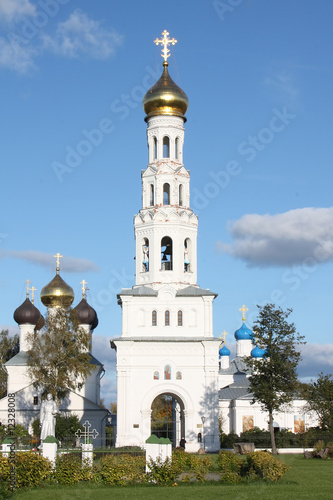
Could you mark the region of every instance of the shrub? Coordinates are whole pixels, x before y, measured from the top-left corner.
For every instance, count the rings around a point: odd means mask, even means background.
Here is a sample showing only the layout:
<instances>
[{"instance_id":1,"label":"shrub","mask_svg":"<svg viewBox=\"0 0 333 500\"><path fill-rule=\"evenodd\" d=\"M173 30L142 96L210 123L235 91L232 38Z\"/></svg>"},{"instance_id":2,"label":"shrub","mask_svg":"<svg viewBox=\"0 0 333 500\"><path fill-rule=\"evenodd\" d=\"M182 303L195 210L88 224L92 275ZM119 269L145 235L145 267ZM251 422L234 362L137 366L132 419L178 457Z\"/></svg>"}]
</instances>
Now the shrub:
<instances>
[{"instance_id":1,"label":"shrub","mask_svg":"<svg viewBox=\"0 0 333 500\"><path fill-rule=\"evenodd\" d=\"M242 458L233 453L229 451L221 451L218 456L217 462L218 466L222 473L221 478L222 482L238 483L241 479L241 475L242 469L244 462Z\"/></svg>"},{"instance_id":2,"label":"shrub","mask_svg":"<svg viewBox=\"0 0 333 500\"><path fill-rule=\"evenodd\" d=\"M95 469L96 480L99 480L107 485L121 485L132 484L140 481L144 482L145 470L145 456L133 456L124 454L116 456L110 455L106 455L101 458Z\"/></svg>"},{"instance_id":3,"label":"shrub","mask_svg":"<svg viewBox=\"0 0 333 500\"><path fill-rule=\"evenodd\" d=\"M168 456L164 461L159 456L155 461L151 459L147 462L150 469L150 473L148 475L149 479L154 482L158 485L166 485L173 484L176 478L182 470L178 463L176 461L172 461Z\"/></svg>"},{"instance_id":4,"label":"shrub","mask_svg":"<svg viewBox=\"0 0 333 500\"><path fill-rule=\"evenodd\" d=\"M73 455L64 454L57 457L56 464L56 468L54 472L54 477L57 482L61 484L68 485L72 485L79 482L82 476L82 464L81 455L78 454L73 456Z\"/></svg>"},{"instance_id":5,"label":"shrub","mask_svg":"<svg viewBox=\"0 0 333 500\"><path fill-rule=\"evenodd\" d=\"M15 487L17 488L35 486L41 485L43 482L51 476L52 468L51 462L49 460L38 454L33 452L17 452L15 455Z\"/></svg>"},{"instance_id":6,"label":"shrub","mask_svg":"<svg viewBox=\"0 0 333 500\"><path fill-rule=\"evenodd\" d=\"M259 478L267 479L271 481L277 481L282 478L289 468L285 463L275 458L274 456L267 452L261 451L257 452L254 452L248 455L246 459L247 463L248 473L252 478L254 474Z\"/></svg>"}]
</instances>

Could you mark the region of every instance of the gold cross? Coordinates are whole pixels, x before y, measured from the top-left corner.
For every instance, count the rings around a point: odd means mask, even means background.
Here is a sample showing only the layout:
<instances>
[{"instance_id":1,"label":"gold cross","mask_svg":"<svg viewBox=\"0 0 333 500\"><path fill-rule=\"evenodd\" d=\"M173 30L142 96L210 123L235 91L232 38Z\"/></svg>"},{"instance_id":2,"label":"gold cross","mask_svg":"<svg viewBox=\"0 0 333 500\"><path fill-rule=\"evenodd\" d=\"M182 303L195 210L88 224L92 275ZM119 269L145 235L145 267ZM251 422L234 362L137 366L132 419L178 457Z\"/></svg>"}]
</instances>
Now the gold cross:
<instances>
[{"instance_id":1,"label":"gold cross","mask_svg":"<svg viewBox=\"0 0 333 500\"><path fill-rule=\"evenodd\" d=\"M86 288L87 282L84 280L83 280L79 283L82 284L82 298L86 298L86 294L87 286Z\"/></svg>"},{"instance_id":2,"label":"gold cross","mask_svg":"<svg viewBox=\"0 0 333 500\"><path fill-rule=\"evenodd\" d=\"M31 290L32 294L32 298L31 301L33 305L34 303L34 293L37 289L33 286L28 290Z\"/></svg>"},{"instance_id":3,"label":"gold cross","mask_svg":"<svg viewBox=\"0 0 333 500\"><path fill-rule=\"evenodd\" d=\"M248 308L244 305L238 310L242 312L242 320L245 321L245 314L248 310Z\"/></svg>"},{"instance_id":4,"label":"gold cross","mask_svg":"<svg viewBox=\"0 0 333 500\"><path fill-rule=\"evenodd\" d=\"M228 336L228 333L224 330L219 336L219 338L223 339L223 343L225 343L225 338L227 334Z\"/></svg>"},{"instance_id":5,"label":"gold cross","mask_svg":"<svg viewBox=\"0 0 333 500\"><path fill-rule=\"evenodd\" d=\"M161 39L155 38L154 43L158 46L159 44L163 45L163 48L161 52L165 62L167 61L167 59L170 55L170 51L167 46L171 44L174 45L178 42L175 38L171 38L173 39L168 38L169 32L168 33L166 29L162 32L163 38Z\"/></svg>"},{"instance_id":6,"label":"gold cross","mask_svg":"<svg viewBox=\"0 0 333 500\"><path fill-rule=\"evenodd\" d=\"M52 257L56 258L57 267L56 269L58 275L60 268L60 260L58 260L64 256L60 255L59 251L57 254Z\"/></svg>"},{"instance_id":7,"label":"gold cross","mask_svg":"<svg viewBox=\"0 0 333 500\"><path fill-rule=\"evenodd\" d=\"M27 284L27 290L26 295L28 299L29 297L29 285L30 281L28 278L25 283Z\"/></svg>"}]
</instances>

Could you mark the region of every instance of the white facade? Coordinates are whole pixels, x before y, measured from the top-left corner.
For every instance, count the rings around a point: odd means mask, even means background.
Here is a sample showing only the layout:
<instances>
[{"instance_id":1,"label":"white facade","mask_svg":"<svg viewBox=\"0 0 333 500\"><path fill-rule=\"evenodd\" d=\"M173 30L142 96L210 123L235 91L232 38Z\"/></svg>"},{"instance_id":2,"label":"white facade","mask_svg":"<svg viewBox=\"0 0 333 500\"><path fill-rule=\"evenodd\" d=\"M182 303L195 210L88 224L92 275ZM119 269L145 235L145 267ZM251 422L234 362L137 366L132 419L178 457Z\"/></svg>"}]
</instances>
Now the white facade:
<instances>
[{"instance_id":1,"label":"white facade","mask_svg":"<svg viewBox=\"0 0 333 500\"><path fill-rule=\"evenodd\" d=\"M206 449L219 449L218 414L218 352L219 340L213 337L212 303L216 295L208 290L201 290L197 284L197 236L198 218L190 208L190 174L183 164L184 125L185 117L170 114L146 117L149 165L142 173L142 208L134 218L136 257L136 274L135 285L130 289L123 289L118 296L122 311L122 337L112 340L111 345L117 352L117 435L116 446L137 445L143 447L146 440L151 434L151 414L153 399L162 394L171 395L175 401L173 446L179 446L180 437L185 437L187 451L197 451L201 445L198 441L198 434L204 435Z\"/></svg>"}]
</instances>

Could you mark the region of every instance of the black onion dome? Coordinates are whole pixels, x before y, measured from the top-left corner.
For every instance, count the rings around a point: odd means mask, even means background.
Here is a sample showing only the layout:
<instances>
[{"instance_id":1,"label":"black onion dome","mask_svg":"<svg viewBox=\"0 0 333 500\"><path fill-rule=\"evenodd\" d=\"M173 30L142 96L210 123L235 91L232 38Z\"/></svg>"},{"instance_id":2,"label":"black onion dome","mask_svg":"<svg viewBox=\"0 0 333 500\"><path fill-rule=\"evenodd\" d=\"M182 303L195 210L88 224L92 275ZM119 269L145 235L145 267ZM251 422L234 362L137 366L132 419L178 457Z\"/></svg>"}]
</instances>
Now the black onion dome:
<instances>
[{"instance_id":1,"label":"black onion dome","mask_svg":"<svg viewBox=\"0 0 333 500\"><path fill-rule=\"evenodd\" d=\"M98 326L99 322L98 317L96 311L95 314L95 318L91 324L91 329L93 330Z\"/></svg>"},{"instance_id":2,"label":"black onion dome","mask_svg":"<svg viewBox=\"0 0 333 500\"><path fill-rule=\"evenodd\" d=\"M41 314L40 317L36 325L35 329L36 331L40 331L43 327L45 323L44 317Z\"/></svg>"},{"instance_id":3,"label":"black onion dome","mask_svg":"<svg viewBox=\"0 0 333 500\"><path fill-rule=\"evenodd\" d=\"M95 311L87 302L85 298L82 298L81 302L74 308L74 311L76 311L79 323L82 324L91 325L95 320L96 316L97 316Z\"/></svg>"},{"instance_id":4,"label":"black onion dome","mask_svg":"<svg viewBox=\"0 0 333 500\"><path fill-rule=\"evenodd\" d=\"M41 317L40 311L32 304L29 298L26 298L24 302L16 309L13 316L15 321L20 325L25 324L36 325Z\"/></svg>"}]
</instances>

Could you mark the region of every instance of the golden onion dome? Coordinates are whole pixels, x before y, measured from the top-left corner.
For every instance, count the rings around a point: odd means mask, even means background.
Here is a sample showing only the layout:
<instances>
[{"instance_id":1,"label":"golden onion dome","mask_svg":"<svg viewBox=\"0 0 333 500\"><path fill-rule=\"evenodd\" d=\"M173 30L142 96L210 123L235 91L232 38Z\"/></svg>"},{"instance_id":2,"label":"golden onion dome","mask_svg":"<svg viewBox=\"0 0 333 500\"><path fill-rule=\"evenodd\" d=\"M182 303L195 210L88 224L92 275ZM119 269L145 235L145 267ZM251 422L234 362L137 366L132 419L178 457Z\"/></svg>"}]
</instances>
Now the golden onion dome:
<instances>
[{"instance_id":1,"label":"golden onion dome","mask_svg":"<svg viewBox=\"0 0 333 500\"><path fill-rule=\"evenodd\" d=\"M184 116L188 108L189 102L185 93L171 78L168 71L168 61L163 62L164 69L160 78L146 94L143 99L143 107L147 117L159 115L169 115Z\"/></svg>"},{"instance_id":2,"label":"golden onion dome","mask_svg":"<svg viewBox=\"0 0 333 500\"><path fill-rule=\"evenodd\" d=\"M44 287L41 292L41 300L43 304L47 307L63 307L67 308L73 303L74 297L74 292L72 288L62 279L57 270L55 277L51 281L51 282Z\"/></svg>"}]
</instances>

